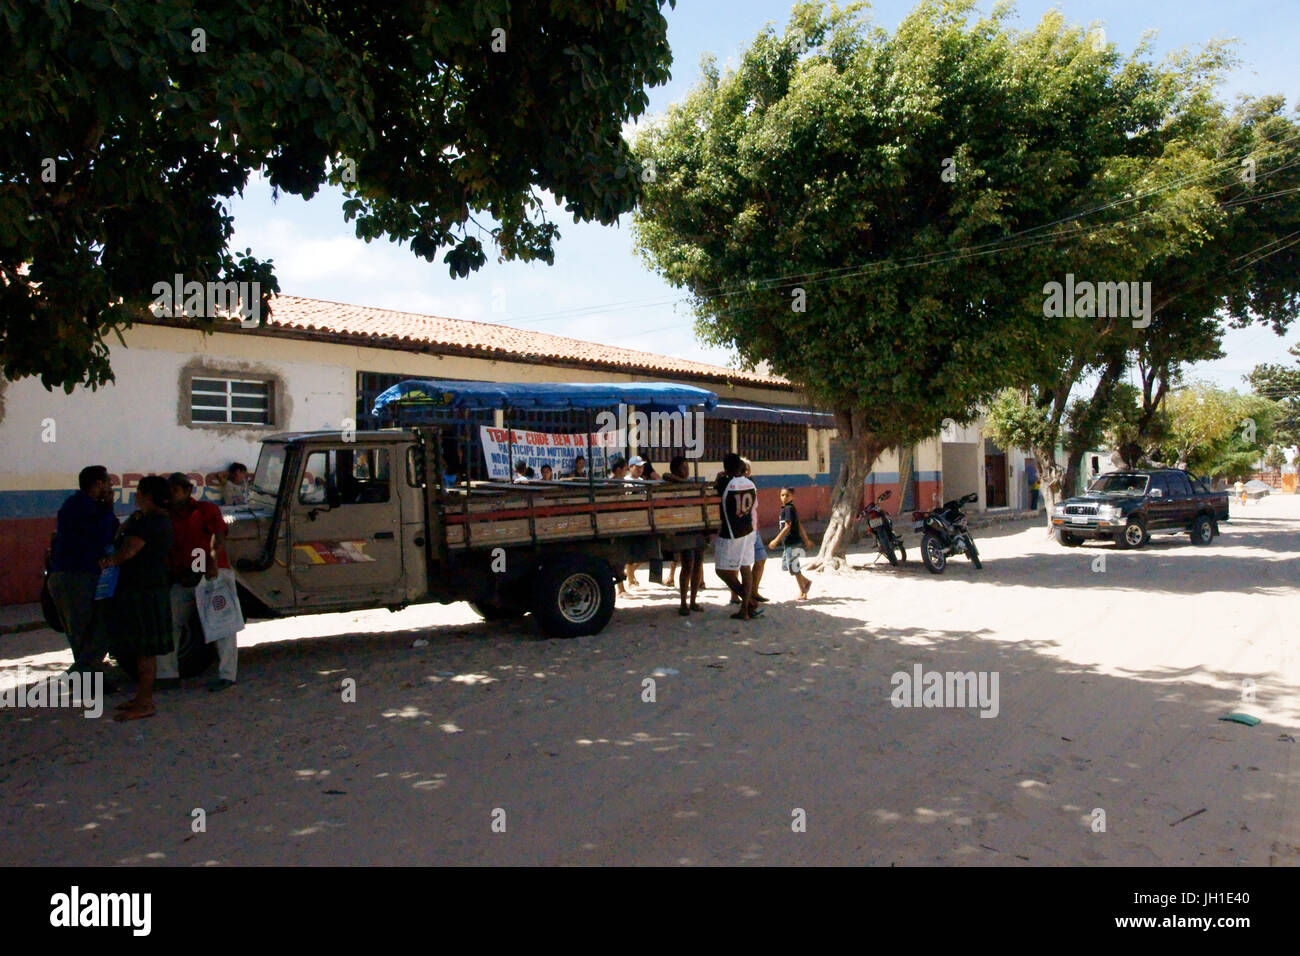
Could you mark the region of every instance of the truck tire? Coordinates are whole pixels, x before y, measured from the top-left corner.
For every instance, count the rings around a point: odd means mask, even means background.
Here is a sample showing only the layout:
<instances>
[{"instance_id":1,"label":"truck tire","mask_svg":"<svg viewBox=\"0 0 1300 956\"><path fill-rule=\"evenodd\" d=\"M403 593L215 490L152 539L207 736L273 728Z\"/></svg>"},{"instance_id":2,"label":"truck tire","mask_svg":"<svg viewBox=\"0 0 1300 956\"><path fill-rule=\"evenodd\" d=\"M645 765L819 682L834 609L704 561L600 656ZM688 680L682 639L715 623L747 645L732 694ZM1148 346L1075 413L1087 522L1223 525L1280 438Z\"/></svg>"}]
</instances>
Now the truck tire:
<instances>
[{"instance_id":1,"label":"truck tire","mask_svg":"<svg viewBox=\"0 0 1300 956\"><path fill-rule=\"evenodd\" d=\"M516 619L525 615L529 609L516 603L502 600L485 599L483 600L469 602L474 611L480 615L484 620L489 622Z\"/></svg>"},{"instance_id":2,"label":"truck tire","mask_svg":"<svg viewBox=\"0 0 1300 956\"><path fill-rule=\"evenodd\" d=\"M1136 516L1129 519L1122 533L1116 536L1115 540L1118 547L1122 549L1136 549L1141 547L1149 541L1149 535L1141 518Z\"/></svg>"},{"instance_id":3,"label":"truck tire","mask_svg":"<svg viewBox=\"0 0 1300 956\"><path fill-rule=\"evenodd\" d=\"M1058 542L1065 547L1078 547L1083 543L1083 539L1063 529L1058 529L1056 535Z\"/></svg>"},{"instance_id":4,"label":"truck tire","mask_svg":"<svg viewBox=\"0 0 1300 956\"><path fill-rule=\"evenodd\" d=\"M551 562L540 569L536 579L532 610L543 632L549 636L567 638L597 634L606 626L614 611L615 593L613 574L606 562L586 555L570 555Z\"/></svg>"},{"instance_id":5,"label":"truck tire","mask_svg":"<svg viewBox=\"0 0 1300 956\"><path fill-rule=\"evenodd\" d=\"M1194 545L1204 546L1212 543L1214 532L1214 524L1208 515L1202 514L1197 516L1190 534L1191 540Z\"/></svg>"}]
</instances>

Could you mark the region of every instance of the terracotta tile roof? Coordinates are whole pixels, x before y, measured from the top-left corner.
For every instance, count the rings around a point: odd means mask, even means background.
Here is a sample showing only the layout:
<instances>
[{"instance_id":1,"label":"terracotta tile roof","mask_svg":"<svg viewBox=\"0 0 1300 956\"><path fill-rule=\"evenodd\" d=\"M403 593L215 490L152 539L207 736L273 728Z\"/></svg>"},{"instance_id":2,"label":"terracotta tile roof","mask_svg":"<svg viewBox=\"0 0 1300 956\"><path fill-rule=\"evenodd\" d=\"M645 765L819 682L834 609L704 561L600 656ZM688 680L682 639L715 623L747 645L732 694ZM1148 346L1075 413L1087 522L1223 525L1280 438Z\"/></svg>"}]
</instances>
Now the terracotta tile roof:
<instances>
[{"instance_id":1,"label":"terracotta tile roof","mask_svg":"<svg viewBox=\"0 0 1300 956\"><path fill-rule=\"evenodd\" d=\"M784 378L540 332L487 323L330 302L294 296L281 295L274 297L268 327L367 342L371 347L454 352L488 358L543 361L621 371L656 373L775 387L790 387Z\"/></svg>"}]
</instances>

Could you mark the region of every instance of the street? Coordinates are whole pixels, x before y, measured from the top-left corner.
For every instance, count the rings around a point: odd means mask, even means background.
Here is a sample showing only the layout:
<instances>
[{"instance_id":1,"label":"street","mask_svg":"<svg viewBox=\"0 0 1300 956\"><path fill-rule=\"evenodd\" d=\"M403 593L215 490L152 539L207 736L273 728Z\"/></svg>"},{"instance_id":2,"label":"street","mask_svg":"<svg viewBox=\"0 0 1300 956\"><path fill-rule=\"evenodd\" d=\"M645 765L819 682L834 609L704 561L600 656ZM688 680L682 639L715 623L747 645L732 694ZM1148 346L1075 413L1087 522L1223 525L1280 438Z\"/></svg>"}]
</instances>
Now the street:
<instances>
[{"instance_id":1,"label":"street","mask_svg":"<svg viewBox=\"0 0 1300 956\"><path fill-rule=\"evenodd\" d=\"M770 559L762 585L772 602L757 622L735 621L710 564L702 614L678 617L675 592L644 581L601 635L568 641L539 639L529 618L503 626L482 623L465 604L310 617L253 624L241 634L239 685L211 695L199 679L159 696L157 717L120 725L105 717L89 721L73 710L0 710L0 842L5 864L319 865L457 864L1300 865L1300 667L1295 650L1300 592L1300 495L1232 505L1233 519L1211 546L1193 547L1186 536L1156 537L1138 552L1098 544L1066 550L1024 520L974 529L986 569L955 556L942 577L925 572L911 536L907 566L895 570L859 546L845 572L814 575L810 600L796 603L794 580ZM891 691L919 672L996 674L997 707L893 706ZM0 637L0 670L11 682L21 666L53 674L71 661L61 635L42 630ZM1219 720L1234 711L1260 717L1257 727Z\"/></svg>"}]
</instances>

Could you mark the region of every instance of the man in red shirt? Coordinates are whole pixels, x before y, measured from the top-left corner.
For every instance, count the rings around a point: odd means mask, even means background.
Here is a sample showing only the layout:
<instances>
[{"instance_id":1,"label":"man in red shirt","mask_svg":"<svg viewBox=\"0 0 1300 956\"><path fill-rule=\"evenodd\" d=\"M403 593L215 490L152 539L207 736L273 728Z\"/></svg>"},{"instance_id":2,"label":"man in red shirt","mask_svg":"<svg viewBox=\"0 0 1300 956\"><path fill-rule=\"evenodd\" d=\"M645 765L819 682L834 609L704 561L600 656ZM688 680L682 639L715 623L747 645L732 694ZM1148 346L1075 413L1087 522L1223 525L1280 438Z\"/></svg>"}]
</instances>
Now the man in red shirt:
<instances>
[{"instance_id":1,"label":"man in red shirt","mask_svg":"<svg viewBox=\"0 0 1300 956\"><path fill-rule=\"evenodd\" d=\"M185 474L177 472L169 476L173 536L169 562L174 647L180 648L184 630L196 612L195 588L203 575L215 579L221 569L229 569L230 565L225 548L226 524L219 507L211 502L195 500L192 496L192 484ZM210 691L223 690L235 685L237 674L237 640L234 636L215 640L219 661L218 678L208 685ZM177 653L175 649L172 653L158 658L158 680L179 680Z\"/></svg>"}]
</instances>

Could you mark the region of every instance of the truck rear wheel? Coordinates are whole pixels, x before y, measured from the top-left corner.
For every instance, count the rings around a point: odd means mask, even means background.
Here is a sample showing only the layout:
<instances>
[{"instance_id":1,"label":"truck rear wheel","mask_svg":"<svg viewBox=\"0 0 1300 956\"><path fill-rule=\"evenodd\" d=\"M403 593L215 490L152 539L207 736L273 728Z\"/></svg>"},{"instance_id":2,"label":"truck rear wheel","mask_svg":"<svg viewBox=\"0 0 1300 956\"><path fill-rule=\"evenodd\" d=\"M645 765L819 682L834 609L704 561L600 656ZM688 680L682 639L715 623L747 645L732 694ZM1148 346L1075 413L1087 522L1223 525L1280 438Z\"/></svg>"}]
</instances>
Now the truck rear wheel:
<instances>
[{"instance_id":1,"label":"truck rear wheel","mask_svg":"<svg viewBox=\"0 0 1300 956\"><path fill-rule=\"evenodd\" d=\"M512 601L488 599L484 599L468 603L484 620L489 622L514 619L524 616L527 612L527 608Z\"/></svg>"},{"instance_id":2,"label":"truck rear wheel","mask_svg":"<svg viewBox=\"0 0 1300 956\"><path fill-rule=\"evenodd\" d=\"M1214 532L1214 527L1213 523L1208 515L1202 514L1197 517L1190 533L1192 543L1196 545L1208 545L1212 543Z\"/></svg>"},{"instance_id":3,"label":"truck rear wheel","mask_svg":"<svg viewBox=\"0 0 1300 956\"><path fill-rule=\"evenodd\" d=\"M605 562L591 557L579 555L562 558L540 569L536 581L533 611L541 628L548 636L568 638L595 634L604 629L613 614L615 599L613 574Z\"/></svg>"}]
</instances>

